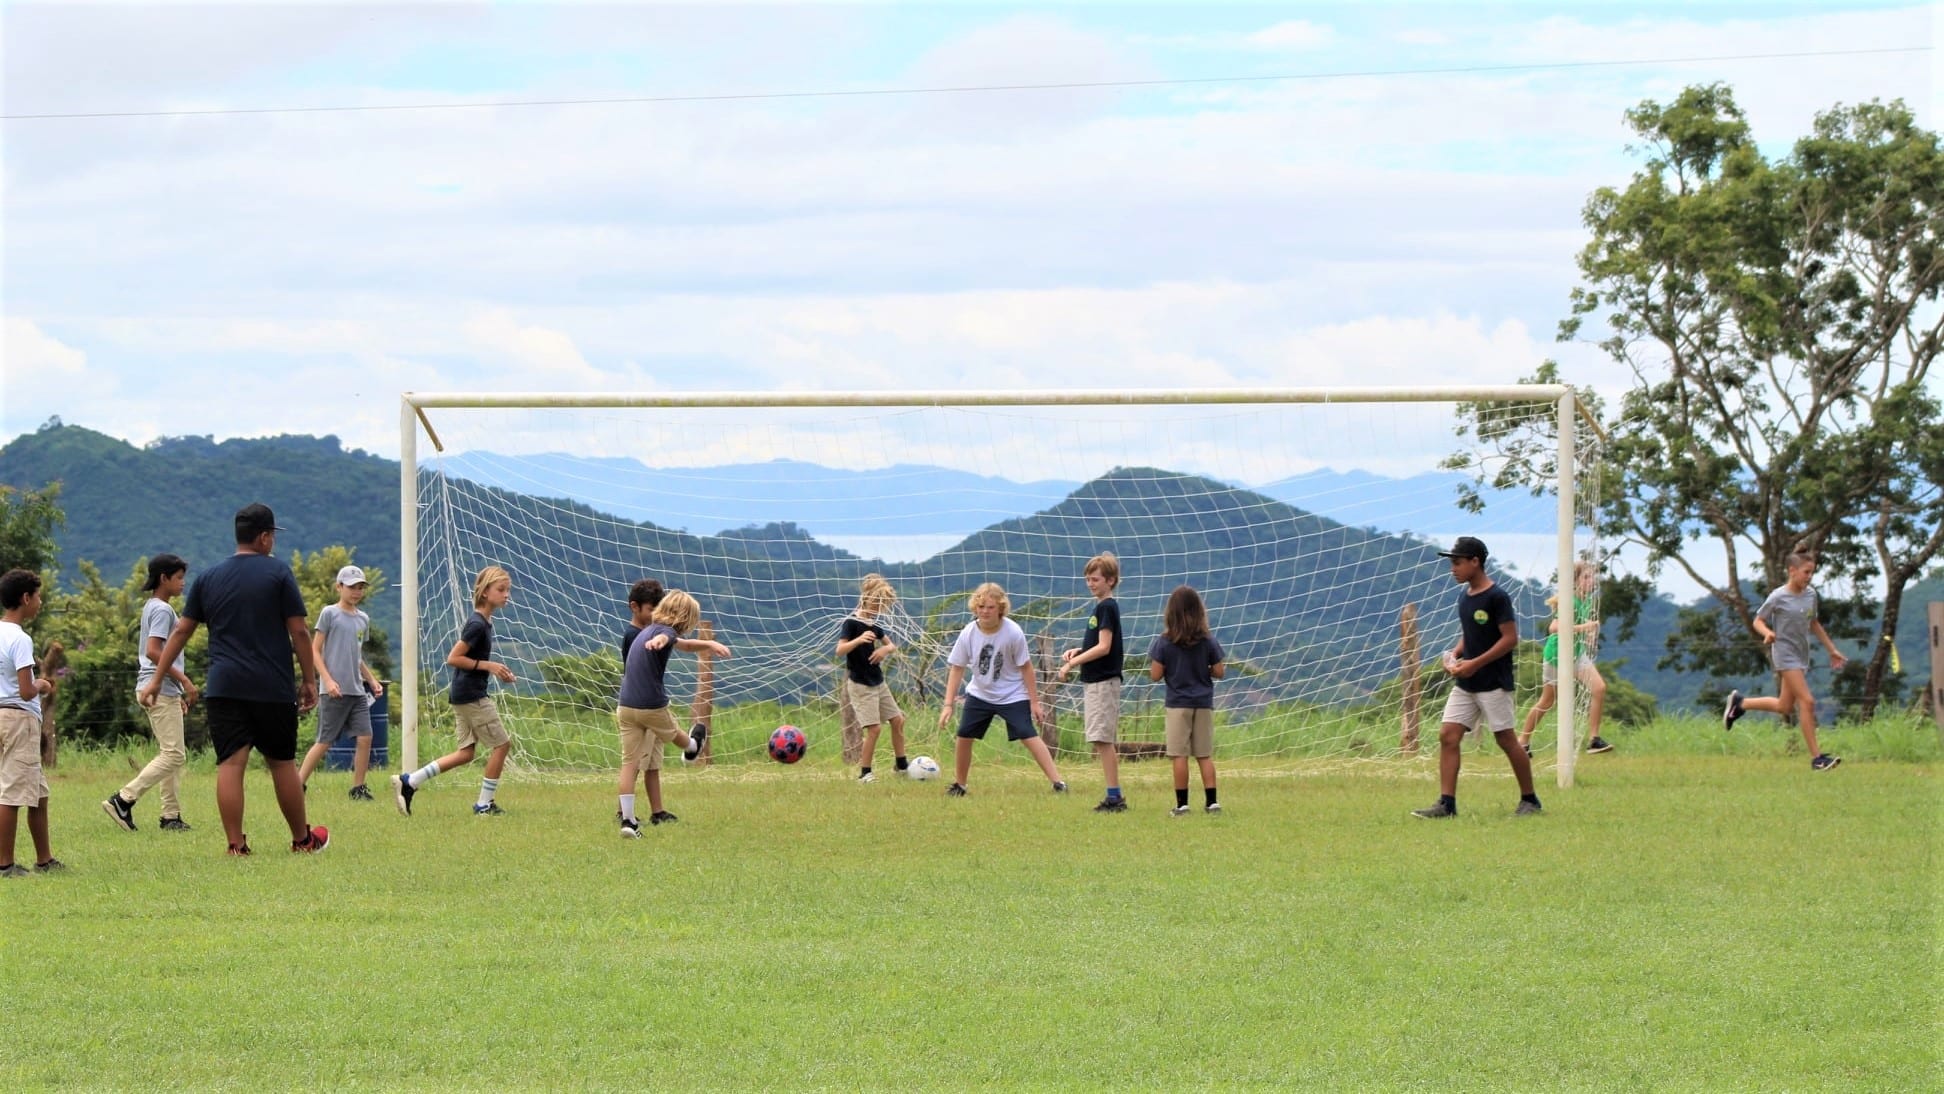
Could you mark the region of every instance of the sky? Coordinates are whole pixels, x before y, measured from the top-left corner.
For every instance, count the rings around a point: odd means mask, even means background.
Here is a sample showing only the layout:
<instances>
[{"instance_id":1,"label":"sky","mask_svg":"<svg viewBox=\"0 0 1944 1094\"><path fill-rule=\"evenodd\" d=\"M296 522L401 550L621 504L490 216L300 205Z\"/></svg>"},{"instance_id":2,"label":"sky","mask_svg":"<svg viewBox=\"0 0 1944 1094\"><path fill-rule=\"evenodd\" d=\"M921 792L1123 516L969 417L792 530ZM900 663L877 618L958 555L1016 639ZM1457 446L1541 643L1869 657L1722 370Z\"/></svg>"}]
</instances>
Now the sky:
<instances>
[{"instance_id":1,"label":"sky","mask_svg":"<svg viewBox=\"0 0 1944 1094\"><path fill-rule=\"evenodd\" d=\"M1569 379L1617 397L1632 376L1586 345L1560 344L1588 194L1637 170L1623 111L1697 83L1728 82L1763 144L1777 155L1833 104L1900 97L1937 128L1938 20L1931 6L1837 3L1157 4L77 5L12 3L1 8L5 368L0 443L57 417L141 444L166 435L328 434L388 458L397 456L400 391L1034 390L1508 384L1555 357ZM1345 444L1333 464L1380 467L1385 446ZM1025 84L1117 85L905 94L849 93ZM533 443L561 450L595 442L566 432ZM664 100L541 106L483 105L590 99Z\"/></svg>"}]
</instances>

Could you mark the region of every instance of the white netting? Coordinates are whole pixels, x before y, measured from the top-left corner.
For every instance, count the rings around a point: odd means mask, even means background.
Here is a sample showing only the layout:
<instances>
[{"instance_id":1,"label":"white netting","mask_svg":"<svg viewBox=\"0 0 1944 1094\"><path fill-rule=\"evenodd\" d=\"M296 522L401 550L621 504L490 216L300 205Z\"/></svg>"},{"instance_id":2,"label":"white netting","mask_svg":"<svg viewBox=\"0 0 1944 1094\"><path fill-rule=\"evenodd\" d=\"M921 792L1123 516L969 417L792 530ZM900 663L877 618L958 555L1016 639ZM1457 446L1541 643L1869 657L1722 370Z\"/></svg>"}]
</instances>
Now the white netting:
<instances>
[{"instance_id":1,"label":"white netting","mask_svg":"<svg viewBox=\"0 0 1944 1094\"><path fill-rule=\"evenodd\" d=\"M968 618L963 597L985 580L1007 588L1015 618L1035 641L1065 749L1082 749L1078 685L1050 683L1059 652L1078 643L1091 602L1081 570L1097 551L1117 554L1128 669L1121 738L1130 744L1161 740L1161 686L1146 682L1146 652L1170 589L1185 582L1202 592L1231 669L1217 688L1218 754L1361 758L1397 752L1407 689L1400 666L1400 615L1411 605L1418 619L1424 735L1432 741L1446 685L1435 663L1456 635L1451 574L1435 552L1460 533L1484 537L1522 620L1521 687L1535 687L1557 553L1555 497L1489 491L1482 515L1455 505L1457 475L1438 468L1457 445L1457 405L1449 401L1317 404L880 408L442 409L432 413L445 452L422 458L419 482L421 752L436 754L451 725L442 664L469 609L473 573L491 563L513 573L514 599L495 619L496 653L520 678L500 699L524 771L608 771L619 761L613 719L629 585L646 576L691 593L731 658L708 665L678 652L668 682L680 710L707 684L717 764L757 760L773 727L795 723L810 736L813 762L834 762L840 739L838 629L868 572L884 573L902 598L886 620L903 651L888 663L887 679L908 717L909 752L949 757L950 737L936 730L947 648ZM1554 405L1528 402L1491 406L1491 415L1550 434ZM1025 758L995 733L980 760ZM877 759L889 767L888 732Z\"/></svg>"}]
</instances>

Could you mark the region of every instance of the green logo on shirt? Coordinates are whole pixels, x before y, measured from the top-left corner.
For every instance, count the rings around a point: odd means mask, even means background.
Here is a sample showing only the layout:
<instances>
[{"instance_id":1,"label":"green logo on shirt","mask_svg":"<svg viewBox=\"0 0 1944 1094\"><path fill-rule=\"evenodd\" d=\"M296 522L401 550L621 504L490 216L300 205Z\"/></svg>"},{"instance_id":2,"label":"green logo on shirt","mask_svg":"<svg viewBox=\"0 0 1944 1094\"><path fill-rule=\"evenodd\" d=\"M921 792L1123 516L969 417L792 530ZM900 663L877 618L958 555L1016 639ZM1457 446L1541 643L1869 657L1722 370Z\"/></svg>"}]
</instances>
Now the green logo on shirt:
<instances>
[{"instance_id":1,"label":"green logo on shirt","mask_svg":"<svg viewBox=\"0 0 1944 1094\"><path fill-rule=\"evenodd\" d=\"M1474 622L1480 625L1488 624L1489 618L1488 614L1484 609L1474 610L1473 618Z\"/></svg>"}]
</instances>

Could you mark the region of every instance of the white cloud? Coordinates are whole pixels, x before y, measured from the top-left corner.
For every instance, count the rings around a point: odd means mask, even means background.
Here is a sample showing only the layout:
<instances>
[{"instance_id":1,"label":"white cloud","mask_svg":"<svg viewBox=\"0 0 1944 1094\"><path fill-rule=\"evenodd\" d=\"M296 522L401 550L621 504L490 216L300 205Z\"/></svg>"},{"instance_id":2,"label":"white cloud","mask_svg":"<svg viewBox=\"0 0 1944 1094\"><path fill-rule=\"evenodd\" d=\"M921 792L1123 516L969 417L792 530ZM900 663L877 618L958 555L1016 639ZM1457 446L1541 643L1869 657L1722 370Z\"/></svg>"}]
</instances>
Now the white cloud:
<instances>
[{"instance_id":1,"label":"white cloud","mask_svg":"<svg viewBox=\"0 0 1944 1094\"><path fill-rule=\"evenodd\" d=\"M1295 52L1312 51L1331 44L1337 37L1332 27L1303 20L1290 20L1277 23L1244 36L1243 43L1250 48L1280 52Z\"/></svg>"}]
</instances>

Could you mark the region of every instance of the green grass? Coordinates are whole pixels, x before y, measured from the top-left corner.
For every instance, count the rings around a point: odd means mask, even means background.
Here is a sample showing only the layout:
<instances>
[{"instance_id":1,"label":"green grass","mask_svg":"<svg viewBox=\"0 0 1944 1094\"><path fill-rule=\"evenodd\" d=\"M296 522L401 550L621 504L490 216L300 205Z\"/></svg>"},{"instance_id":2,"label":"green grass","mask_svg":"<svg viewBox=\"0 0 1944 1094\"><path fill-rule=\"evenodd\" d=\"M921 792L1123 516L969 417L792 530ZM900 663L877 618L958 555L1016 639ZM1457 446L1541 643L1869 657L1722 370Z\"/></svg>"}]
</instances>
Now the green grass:
<instances>
[{"instance_id":1,"label":"green grass","mask_svg":"<svg viewBox=\"0 0 1944 1094\"><path fill-rule=\"evenodd\" d=\"M1098 769L1066 759L1075 794L1056 799L1017 754L974 768L971 798L946 801L940 783L855 785L825 756L794 770L755 764L667 774L668 804L683 821L617 839L610 782L506 782L503 819L471 818L478 766L432 783L408 820L382 801L352 806L342 773L313 780L314 820L333 827L333 847L319 858L289 856L265 777L249 779L252 860L225 858L206 756L183 789L194 834L157 833L152 795L139 806L140 832L121 833L97 809L140 753L71 755L53 780L54 848L72 870L0 885L0 977L6 1000L0 1088L571 1089L1293 1086L1364 1089L1936 1089L1940 1086L1939 764L1860 761L1814 776L1799 756L1657 754L1645 733L1614 755L1584 759L1573 791L1541 786L1548 813L1518 820L1503 759L1468 753L1460 819L1427 824L1405 814L1435 796L1430 760L1308 767L1293 761L1224 764L1224 816L1170 819L1165 765L1129 765L1130 813L1095 817Z\"/></svg>"}]
</instances>

